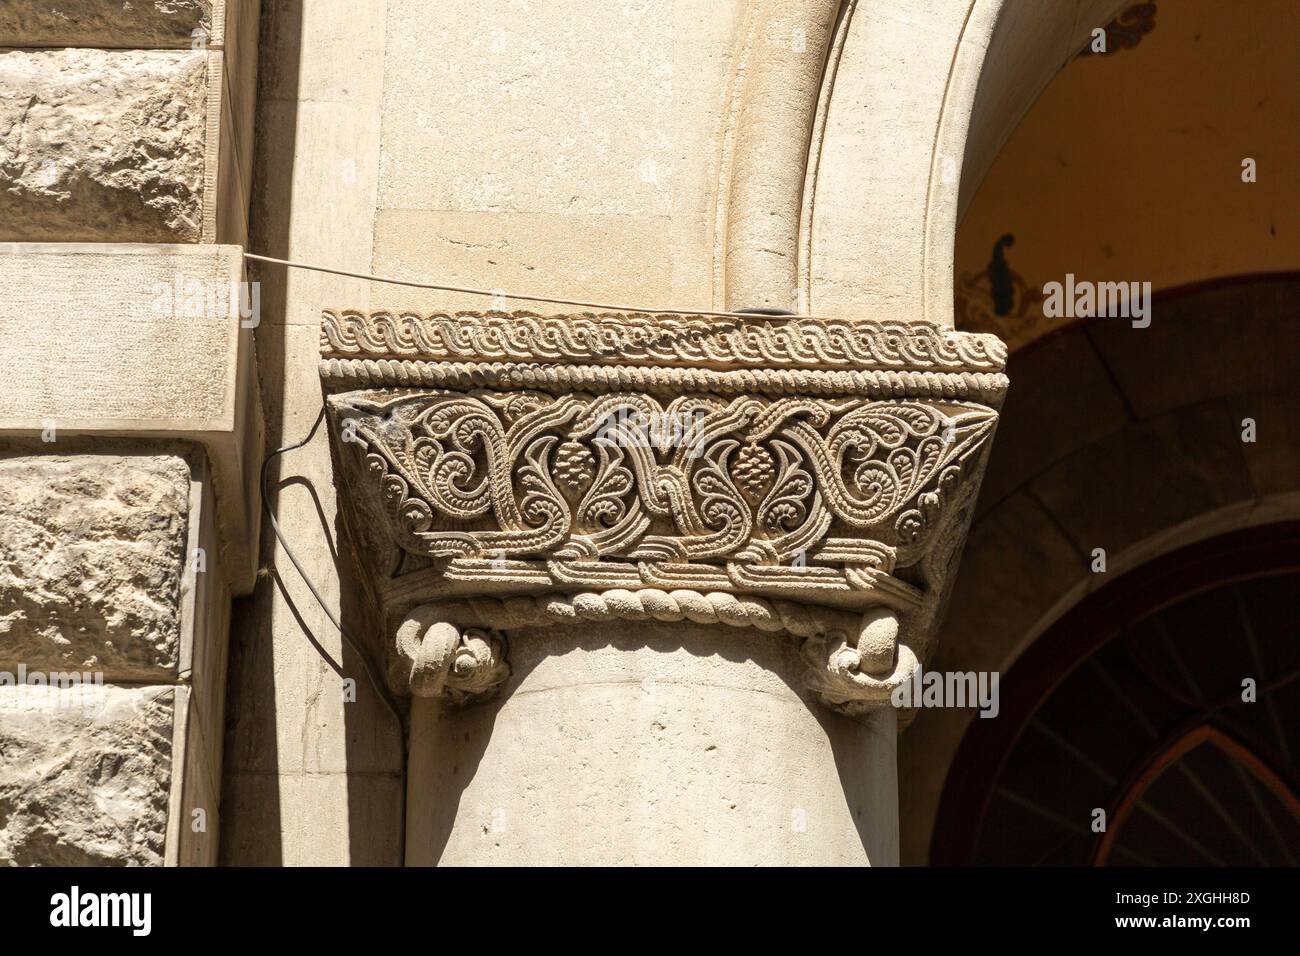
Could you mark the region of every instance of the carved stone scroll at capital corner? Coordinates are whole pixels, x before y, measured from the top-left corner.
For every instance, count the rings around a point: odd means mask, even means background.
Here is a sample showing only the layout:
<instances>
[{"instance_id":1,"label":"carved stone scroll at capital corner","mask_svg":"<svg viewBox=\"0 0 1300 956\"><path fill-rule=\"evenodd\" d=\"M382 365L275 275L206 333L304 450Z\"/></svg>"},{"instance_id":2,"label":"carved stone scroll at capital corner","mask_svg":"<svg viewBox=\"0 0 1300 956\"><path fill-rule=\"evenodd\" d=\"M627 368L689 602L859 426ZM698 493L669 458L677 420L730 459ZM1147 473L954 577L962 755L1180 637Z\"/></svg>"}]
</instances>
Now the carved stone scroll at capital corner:
<instances>
[{"instance_id":1,"label":"carved stone scroll at capital corner","mask_svg":"<svg viewBox=\"0 0 1300 956\"><path fill-rule=\"evenodd\" d=\"M787 633L803 641L807 685L832 707L857 714L888 704L890 691L920 666L965 531L1006 384L1004 347L997 338L896 321L610 313L543 316L527 312L434 314L327 312L322 316L321 367L347 525L391 638L390 674L398 690L461 702L490 695L508 675L508 630L568 622L620 620L689 621Z\"/></svg>"}]
</instances>

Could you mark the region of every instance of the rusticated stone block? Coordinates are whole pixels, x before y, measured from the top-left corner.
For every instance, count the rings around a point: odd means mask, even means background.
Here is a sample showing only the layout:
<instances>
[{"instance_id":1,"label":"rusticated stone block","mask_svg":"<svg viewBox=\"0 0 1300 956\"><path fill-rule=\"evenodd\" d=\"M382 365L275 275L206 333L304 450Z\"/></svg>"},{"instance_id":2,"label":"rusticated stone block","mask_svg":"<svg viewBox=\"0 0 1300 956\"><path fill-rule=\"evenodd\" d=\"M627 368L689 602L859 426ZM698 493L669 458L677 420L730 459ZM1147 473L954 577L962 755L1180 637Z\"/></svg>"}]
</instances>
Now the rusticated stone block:
<instances>
[{"instance_id":1,"label":"rusticated stone block","mask_svg":"<svg viewBox=\"0 0 1300 956\"><path fill-rule=\"evenodd\" d=\"M196 30L202 30L201 37L212 33L214 0L6 0L0 8L0 46L106 46L143 48L189 46Z\"/></svg>"},{"instance_id":2,"label":"rusticated stone block","mask_svg":"<svg viewBox=\"0 0 1300 956\"><path fill-rule=\"evenodd\" d=\"M106 673L109 679L174 679L180 653L181 581L185 564L189 506L189 465L177 456L78 455L14 455L0 458L0 670L15 671L19 663L36 670L92 670Z\"/></svg>"},{"instance_id":3,"label":"rusticated stone block","mask_svg":"<svg viewBox=\"0 0 1300 956\"><path fill-rule=\"evenodd\" d=\"M198 241L202 233L208 54L203 52L70 49L0 51L0 239L43 241Z\"/></svg>"},{"instance_id":4,"label":"rusticated stone block","mask_svg":"<svg viewBox=\"0 0 1300 956\"><path fill-rule=\"evenodd\" d=\"M163 862L172 769L173 688L82 685L77 687L0 686L0 865L84 866L89 865L159 865Z\"/></svg>"}]
</instances>

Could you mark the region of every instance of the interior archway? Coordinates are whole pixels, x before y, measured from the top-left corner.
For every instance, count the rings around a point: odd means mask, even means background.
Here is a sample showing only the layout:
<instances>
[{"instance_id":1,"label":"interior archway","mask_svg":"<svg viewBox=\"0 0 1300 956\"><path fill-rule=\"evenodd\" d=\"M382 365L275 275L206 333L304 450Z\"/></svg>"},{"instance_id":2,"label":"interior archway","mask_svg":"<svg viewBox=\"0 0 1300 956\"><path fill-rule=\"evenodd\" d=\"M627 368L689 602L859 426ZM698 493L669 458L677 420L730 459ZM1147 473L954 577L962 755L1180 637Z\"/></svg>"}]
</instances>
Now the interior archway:
<instances>
[{"instance_id":1,"label":"interior archway","mask_svg":"<svg viewBox=\"0 0 1300 956\"><path fill-rule=\"evenodd\" d=\"M1067 324L1070 316L1051 318L1043 292L1050 282L1149 282L1153 292L1227 278L1300 269L1300 247L1295 224L1300 216L1300 177L1295 176L1291 158L1300 154L1300 88L1293 82L1294 52L1300 45L1300 24L1286 0L1262 0L1243 8L1200 0L1133 4L1119 18L1136 23L1125 47L1118 38L1107 56L1075 53L1000 147L995 160L980 153L1005 123L1003 103L986 104L984 78L974 110L962 186L964 214L955 249L955 305L958 328L996 333L1014 350ZM1002 62L990 49L989 66Z\"/></svg>"},{"instance_id":2,"label":"interior archway","mask_svg":"<svg viewBox=\"0 0 1300 956\"><path fill-rule=\"evenodd\" d=\"M1270 275L1169 291L1156 302L1166 320L1146 330L1145 351L1107 320L1077 323L1014 353L1008 368L1014 385L1009 393L935 657L928 667L942 671L995 671L1004 675L1003 694L1011 692L1013 666L1059 618L1090 595L1160 556L1219 535L1300 518L1300 400L1287 390L1300 374L1300 350L1284 329L1300 307L1300 278ZM905 863L928 860L931 832L951 761L972 725L1004 722L975 720L969 710L923 710L900 742L900 799ZM1224 348L1225 335L1242 321L1256 331ZM1242 441L1245 420L1269 431L1266 440ZM1151 355L1169 356L1174 371L1161 372L1149 363ZM1106 572L1093 572L1094 552L1104 551Z\"/></svg>"},{"instance_id":3,"label":"interior archway","mask_svg":"<svg viewBox=\"0 0 1300 956\"><path fill-rule=\"evenodd\" d=\"M1104 56L1069 56L1051 84L1025 101L1033 103L1008 137L991 113L993 101L973 107L961 187L965 216L957 236L955 308L958 329L995 332L1011 345L1010 388L932 670L996 670L1010 682L1016 664L1070 610L1116 579L1195 542L1300 517L1300 406L1294 395L1300 356L1291 325L1300 308L1300 250L1293 233L1300 193L1286 161L1300 152L1300 100L1289 78L1300 29L1280 2L1233 10L1203 0L1157 3L1150 26ZM904 863L931 860L939 798L958 749L975 724L970 711L921 711L899 746ZM1069 274L1081 280L1150 282L1151 324L1139 329L1121 318L1047 317L1042 307L1045 285ZM1245 179L1244 157L1272 169L1267 181ZM1009 70L990 46L983 69ZM983 176L977 156L990 147L996 155ZM1009 3L998 15L1010 30L1018 15ZM1097 551L1105 553L1106 572L1091 569ZM1270 438L1253 433L1267 420Z\"/></svg>"}]
</instances>

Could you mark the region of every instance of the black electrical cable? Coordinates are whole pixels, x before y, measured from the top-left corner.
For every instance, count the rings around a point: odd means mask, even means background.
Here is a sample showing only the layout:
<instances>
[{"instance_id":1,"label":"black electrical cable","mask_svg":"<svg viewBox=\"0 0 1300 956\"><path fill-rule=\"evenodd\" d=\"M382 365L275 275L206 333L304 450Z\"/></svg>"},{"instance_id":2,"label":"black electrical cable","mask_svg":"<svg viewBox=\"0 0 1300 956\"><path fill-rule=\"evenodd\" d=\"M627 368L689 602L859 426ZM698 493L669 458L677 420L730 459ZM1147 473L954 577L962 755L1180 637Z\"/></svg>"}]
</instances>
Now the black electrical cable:
<instances>
[{"instance_id":1,"label":"black electrical cable","mask_svg":"<svg viewBox=\"0 0 1300 956\"><path fill-rule=\"evenodd\" d=\"M301 448L312 440L325 417L325 408L323 404L308 434L302 441L280 447L269 454L263 461L260 474L260 485L262 505L277 540L320 607L359 660L371 685L384 703L397 725L402 765L399 792L401 807L399 819L403 830L399 844L399 865L405 866L405 839L406 785L409 757L407 747L408 738L404 721L396 704L375 674L368 657L361 647L347 632L326 603L292 551L271 509L267 493L268 468L272 460L281 454ZM307 629L300 616L295 614L295 618L315 647L319 646L314 635Z\"/></svg>"},{"instance_id":2,"label":"black electrical cable","mask_svg":"<svg viewBox=\"0 0 1300 956\"><path fill-rule=\"evenodd\" d=\"M270 506L267 491L268 468L273 459L280 455L303 447L313 439L325 416L325 408L323 405L309 433L302 441L281 447L273 451L264 459L261 469L261 494L262 504L274 533L284 551L320 607L340 634L343 640L360 661L370 684L383 701L396 722L400 733L405 739L405 724L395 703L375 674L368 657L361 647L346 631L301 565L287 541ZM314 643L316 636L308 632Z\"/></svg>"},{"instance_id":3,"label":"black electrical cable","mask_svg":"<svg viewBox=\"0 0 1300 956\"><path fill-rule=\"evenodd\" d=\"M738 312L695 309L671 309L584 301L495 290L490 290L433 283L338 269L245 252L244 259L328 274L414 288L427 289L512 300L565 305L619 312L639 313L668 312L681 315L723 317L735 317L749 314L794 315L782 310L744 309Z\"/></svg>"}]
</instances>

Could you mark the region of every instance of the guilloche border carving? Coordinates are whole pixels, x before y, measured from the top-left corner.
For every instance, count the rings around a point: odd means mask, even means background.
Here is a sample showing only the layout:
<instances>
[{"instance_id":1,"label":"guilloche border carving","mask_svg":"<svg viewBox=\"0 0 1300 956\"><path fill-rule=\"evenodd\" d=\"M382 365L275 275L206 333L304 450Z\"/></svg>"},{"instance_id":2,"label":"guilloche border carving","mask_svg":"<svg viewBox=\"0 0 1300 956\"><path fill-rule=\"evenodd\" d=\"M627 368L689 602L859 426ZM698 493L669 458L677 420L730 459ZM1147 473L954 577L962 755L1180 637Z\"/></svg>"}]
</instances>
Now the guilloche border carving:
<instances>
[{"instance_id":1,"label":"guilloche border carving","mask_svg":"<svg viewBox=\"0 0 1300 956\"><path fill-rule=\"evenodd\" d=\"M725 394L861 395L874 398L923 397L999 402L1006 389L1006 348L995 336L960 332L920 323L800 317L716 317L667 313L591 313L545 316L530 312L460 312L456 313L364 312L343 310L323 312L320 343L322 379L328 387L342 389L394 387L515 388L572 391L635 390L659 394L706 392Z\"/></svg>"},{"instance_id":2,"label":"guilloche border carving","mask_svg":"<svg viewBox=\"0 0 1300 956\"><path fill-rule=\"evenodd\" d=\"M907 371L998 372L1005 367L1006 349L995 336L964 333L920 323L799 317L710 317L695 315L608 312L545 316L529 312L478 312L438 313L327 311L322 316L321 351L323 359L382 358L446 362L482 362L618 364L663 367L858 369Z\"/></svg>"}]
</instances>

